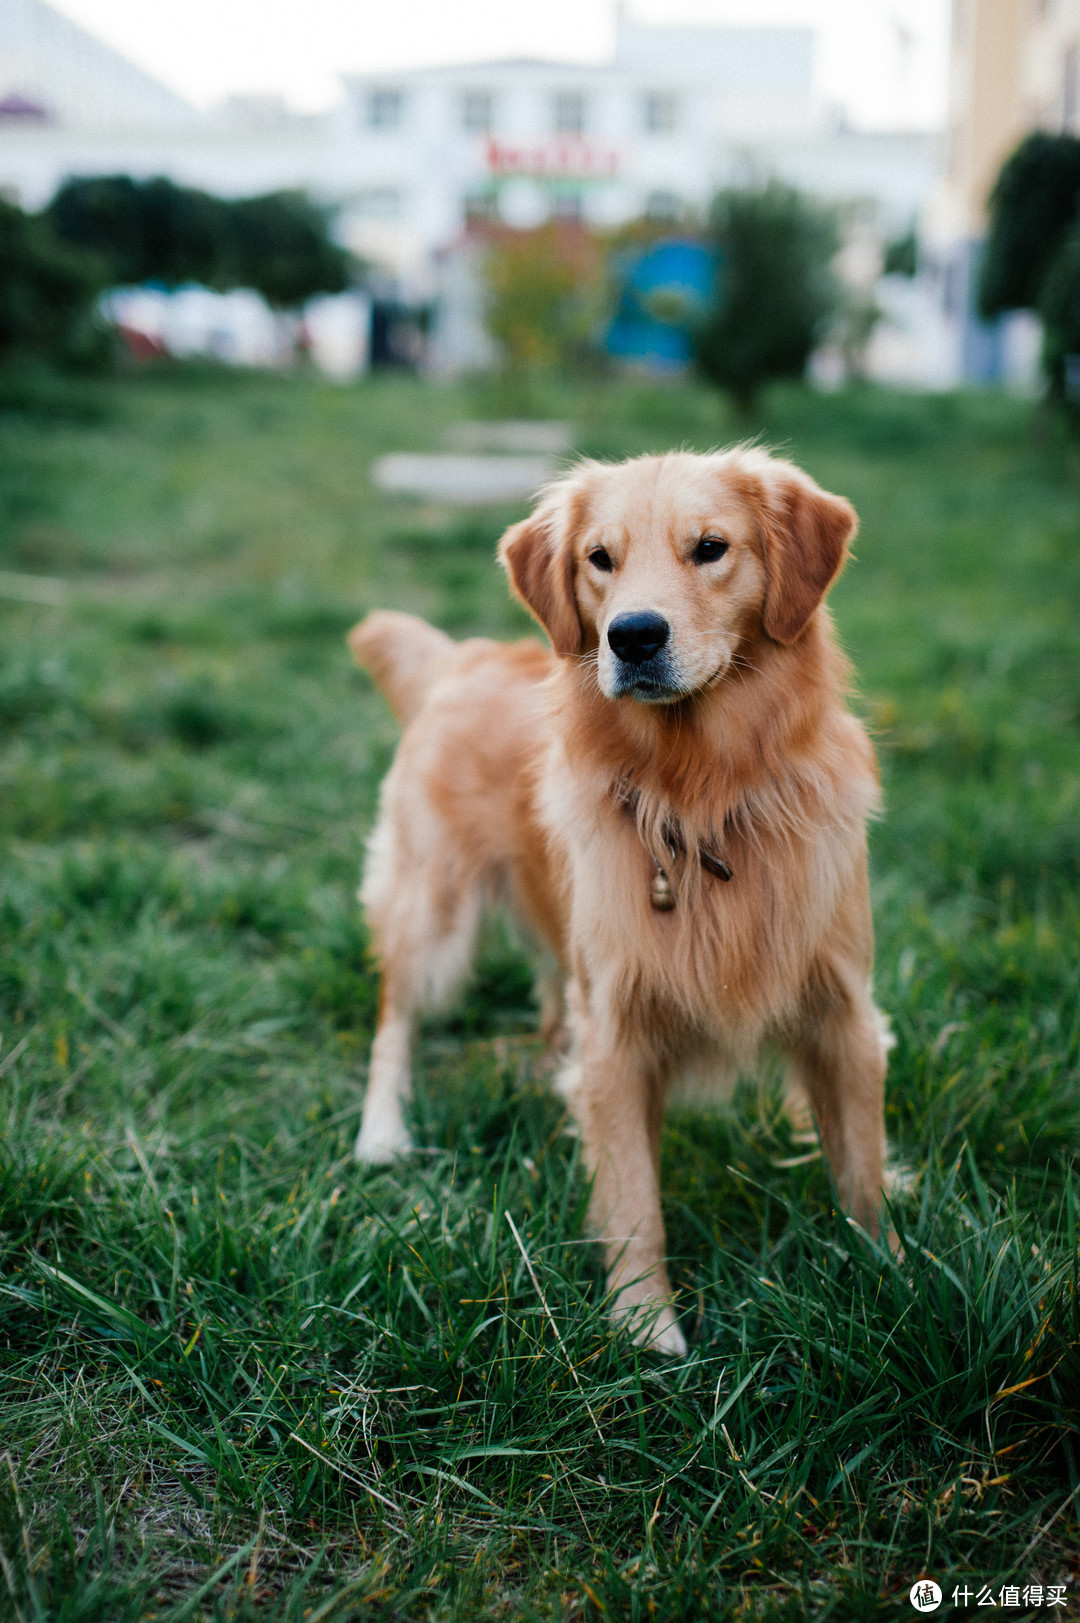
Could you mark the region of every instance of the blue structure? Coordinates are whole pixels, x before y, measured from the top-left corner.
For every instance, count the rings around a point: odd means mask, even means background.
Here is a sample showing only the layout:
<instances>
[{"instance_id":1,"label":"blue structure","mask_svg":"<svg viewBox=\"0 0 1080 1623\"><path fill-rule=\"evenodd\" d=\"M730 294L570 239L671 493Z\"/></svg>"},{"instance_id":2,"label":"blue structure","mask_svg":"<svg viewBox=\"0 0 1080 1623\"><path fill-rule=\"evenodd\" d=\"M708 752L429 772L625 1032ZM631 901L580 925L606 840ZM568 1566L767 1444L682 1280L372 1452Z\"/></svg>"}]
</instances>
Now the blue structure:
<instances>
[{"instance_id":1,"label":"blue structure","mask_svg":"<svg viewBox=\"0 0 1080 1623\"><path fill-rule=\"evenodd\" d=\"M658 373L684 370L692 359L691 329L704 314L713 296L718 267L715 254L695 240L665 238L633 256L627 254L619 268L622 283L618 305L605 339L605 347L614 358Z\"/></svg>"},{"instance_id":2,"label":"blue structure","mask_svg":"<svg viewBox=\"0 0 1080 1623\"><path fill-rule=\"evenodd\" d=\"M959 307L957 311L961 322L961 374L964 380L980 384L1000 384L1005 378L1004 320L999 316L987 322L978 312L977 297L981 268L985 252L985 240L968 240L961 244L951 268L955 284L950 290Z\"/></svg>"}]
</instances>

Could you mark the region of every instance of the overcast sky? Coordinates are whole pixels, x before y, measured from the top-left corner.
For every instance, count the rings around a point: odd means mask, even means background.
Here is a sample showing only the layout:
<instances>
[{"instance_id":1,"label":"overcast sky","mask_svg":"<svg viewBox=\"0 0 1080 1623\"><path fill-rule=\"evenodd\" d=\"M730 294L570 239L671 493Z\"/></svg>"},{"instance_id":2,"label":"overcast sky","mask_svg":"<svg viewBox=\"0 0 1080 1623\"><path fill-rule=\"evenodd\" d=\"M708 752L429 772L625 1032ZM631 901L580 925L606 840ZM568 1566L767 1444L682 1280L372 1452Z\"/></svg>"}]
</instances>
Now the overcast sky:
<instances>
[{"instance_id":1,"label":"overcast sky","mask_svg":"<svg viewBox=\"0 0 1080 1623\"><path fill-rule=\"evenodd\" d=\"M337 98L339 73L526 55L555 59L597 60L611 50L615 0L390 0L193 0L51 0L56 7L193 100L205 106L231 93L280 92L298 109L324 108ZM806 23L818 29L817 81L820 92L845 107L852 122L863 127L933 127L944 117L948 0L631 0L630 16L643 22Z\"/></svg>"}]
</instances>

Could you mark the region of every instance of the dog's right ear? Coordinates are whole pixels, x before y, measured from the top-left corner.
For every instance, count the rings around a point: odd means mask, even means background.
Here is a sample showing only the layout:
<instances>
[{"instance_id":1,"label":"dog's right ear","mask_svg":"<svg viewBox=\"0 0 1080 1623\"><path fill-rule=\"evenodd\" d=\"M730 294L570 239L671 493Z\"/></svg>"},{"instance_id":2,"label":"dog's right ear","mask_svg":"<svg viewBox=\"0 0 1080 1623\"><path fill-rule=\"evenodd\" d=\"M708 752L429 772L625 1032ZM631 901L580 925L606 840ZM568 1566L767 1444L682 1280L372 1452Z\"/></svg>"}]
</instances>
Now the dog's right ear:
<instances>
[{"instance_id":1,"label":"dog's right ear","mask_svg":"<svg viewBox=\"0 0 1080 1623\"><path fill-rule=\"evenodd\" d=\"M556 515L542 511L511 527L500 540L498 556L509 577L514 593L545 629L557 654L564 657L580 655L584 647L584 632L578 611L574 589L575 562L572 548Z\"/></svg>"}]
</instances>

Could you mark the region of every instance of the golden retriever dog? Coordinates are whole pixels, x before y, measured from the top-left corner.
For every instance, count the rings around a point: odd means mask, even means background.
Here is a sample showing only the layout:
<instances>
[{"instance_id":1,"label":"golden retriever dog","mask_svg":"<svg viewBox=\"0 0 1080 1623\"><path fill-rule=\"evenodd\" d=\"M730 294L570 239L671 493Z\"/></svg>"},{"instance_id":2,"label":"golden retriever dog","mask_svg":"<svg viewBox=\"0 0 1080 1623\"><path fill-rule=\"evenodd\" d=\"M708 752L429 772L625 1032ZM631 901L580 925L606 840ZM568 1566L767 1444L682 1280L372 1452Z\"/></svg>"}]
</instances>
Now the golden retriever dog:
<instances>
[{"instance_id":1,"label":"golden retriever dog","mask_svg":"<svg viewBox=\"0 0 1080 1623\"><path fill-rule=\"evenodd\" d=\"M514 591L547 632L552 646L473 639L460 644L409 614L374 612L350 633L351 644L405 728L384 786L361 891L383 980L356 1159L378 1164L411 1148L402 1110L410 1089L410 1044L416 1017L445 1003L465 979L484 909L507 906L542 952L542 1031L562 1055L557 1084L578 1124L591 1183L591 1219L606 1254L612 1309L642 1342L673 1355L685 1352L667 1275L658 1173L664 1103L680 1078L722 1095L766 1046L787 1056L789 1088L810 1104L842 1206L873 1236L879 1231L883 1178L883 1092L888 1036L871 996L872 942L864 827L880 793L871 743L844 703L849 673L823 602L857 526L854 510L787 462L744 447L718 454L646 456L614 466L585 461L543 493L531 517L507 530L498 550Z\"/></svg>"}]
</instances>

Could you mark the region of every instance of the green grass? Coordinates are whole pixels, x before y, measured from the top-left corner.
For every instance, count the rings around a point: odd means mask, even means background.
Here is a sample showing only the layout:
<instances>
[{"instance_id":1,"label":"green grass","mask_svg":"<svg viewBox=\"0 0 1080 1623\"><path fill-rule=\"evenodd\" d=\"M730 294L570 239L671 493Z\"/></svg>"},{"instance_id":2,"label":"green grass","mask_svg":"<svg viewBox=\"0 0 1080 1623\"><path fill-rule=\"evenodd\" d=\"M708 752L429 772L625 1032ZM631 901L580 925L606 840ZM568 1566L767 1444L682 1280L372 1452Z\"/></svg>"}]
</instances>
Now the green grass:
<instances>
[{"instance_id":1,"label":"green grass","mask_svg":"<svg viewBox=\"0 0 1080 1623\"><path fill-rule=\"evenodd\" d=\"M394 724L342 645L346 626L373 605L413 607L457 632L523 630L490 555L507 513L466 518L377 496L365 471L381 449L437 447L453 418L491 406L480 393L388 380L345 391L309 382L176 371L87 388L69 411L60 394L13 400L0 420L0 570L63 576L73 584L65 608L0 600L0 1442L0 1616L51 1620L621 1618L632 1620L911 1616L907 1587L925 1571L945 1586L1077 1582L1080 1354L1077 1199L1080 855L1080 471L1068 447L1032 435L1028 407L999 398L773 395L756 427L860 508L863 535L833 602L882 756L888 810L872 836L880 1000L896 1025L887 1119L912 1186L895 1207L904 1260L873 1251L836 1215L821 1162L792 1143L773 1092L744 1089L730 1117L673 1116L664 1139L664 1187L671 1255L692 1353L680 1364L637 1353L607 1323L575 1142L539 1073L528 977L510 942L493 931L470 994L420 1045L415 1128L425 1152L395 1172L361 1173L350 1162L376 993L353 891ZM597 384L544 399L576 422L578 448L605 455L725 441L738 429L706 392Z\"/></svg>"}]
</instances>

